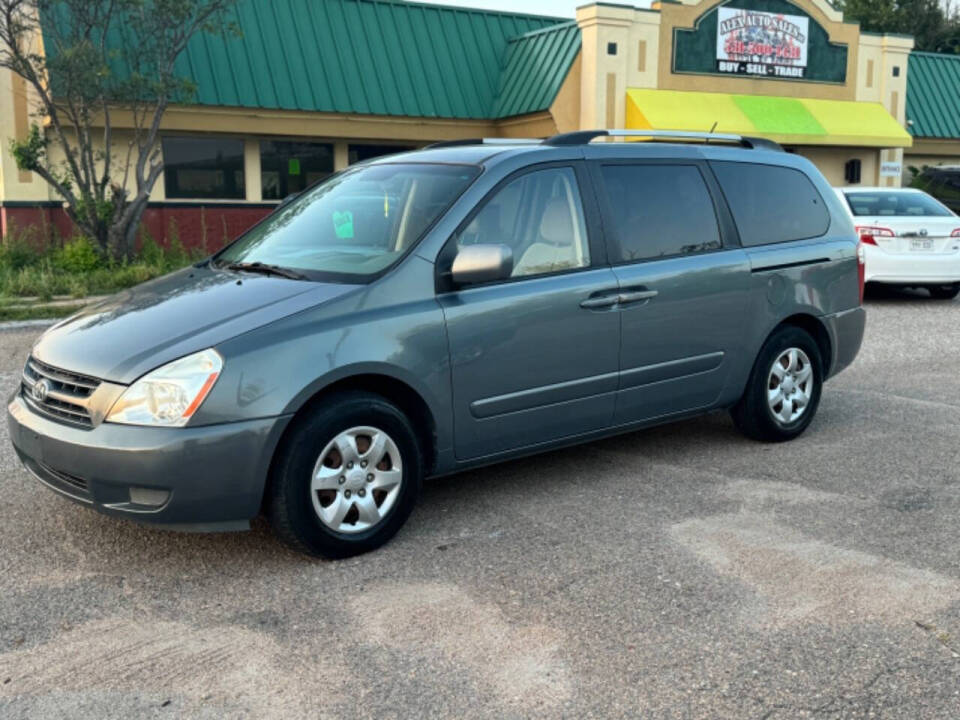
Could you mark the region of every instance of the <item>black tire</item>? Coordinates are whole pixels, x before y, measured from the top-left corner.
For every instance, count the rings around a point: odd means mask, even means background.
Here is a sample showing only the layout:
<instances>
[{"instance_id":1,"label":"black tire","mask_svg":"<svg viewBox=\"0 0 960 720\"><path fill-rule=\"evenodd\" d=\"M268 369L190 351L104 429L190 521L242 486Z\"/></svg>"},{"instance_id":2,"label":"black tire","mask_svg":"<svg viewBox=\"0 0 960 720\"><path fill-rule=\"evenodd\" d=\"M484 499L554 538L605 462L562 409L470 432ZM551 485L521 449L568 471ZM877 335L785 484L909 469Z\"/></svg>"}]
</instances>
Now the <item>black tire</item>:
<instances>
[{"instance_id":1,"label":"black tire","mask_svg":"<svg viewBox=\"0 0 960 720\"><path fill-rule=\"evenodd\" d=\"M957 297L960 292L960 283L956 283L952 284L928 286L926 286L932 298L942 300L951 300Z\"/></svg>"},{"instance_id":2,"label":"black tire","mask_svg":"<svg viewBox=\"0 0 960 720\"><path fill-rule=\"evenodd\" d=\"M783 442L799 436L809 425L816 413L820 401L823 379L823 359L817 343L806 331L793 326L783 326L771 334L760 350L752 370L743 396L730 412L735 424L744 435L753 439L766 442ZM772 367L777 358L789 348L800 348L810 360L814 385L811 391L810 401L802 415L794 421L786 424L776 418L767 401L768 384Z\"/></svg>"},{"instance_id":3,"label":"black tire","mask_svg":"<svg viewBox=\"0 0 960 720\"><path fill-rule=\"evenodd\" d=\"M278 451L271 472L269 502L269 515L275 534L292 548L311 555L334 559L349 557L378 548L392 538L407 520L419 496L423 473L423 457L417 434L406 415L396 406L381 396L367 392L349 391L328 396L295 420ZM394 442L402 459L402 478L397 496L386 515L375 525L365 530L348 534L335 531L323 523L315 510L310 487L312 473L325 446L343 431L359 426L370 426L384 430Z\"/></svg>"}]
</instances>

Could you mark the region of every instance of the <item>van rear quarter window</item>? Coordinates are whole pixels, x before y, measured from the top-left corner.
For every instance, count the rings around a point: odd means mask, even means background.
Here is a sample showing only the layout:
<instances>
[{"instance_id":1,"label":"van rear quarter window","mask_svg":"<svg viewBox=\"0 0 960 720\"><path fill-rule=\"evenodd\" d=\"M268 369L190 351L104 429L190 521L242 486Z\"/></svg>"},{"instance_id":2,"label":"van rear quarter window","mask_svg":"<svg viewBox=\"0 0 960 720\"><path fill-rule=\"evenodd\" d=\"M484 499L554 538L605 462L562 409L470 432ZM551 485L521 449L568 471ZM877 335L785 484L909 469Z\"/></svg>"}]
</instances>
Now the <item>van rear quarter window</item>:
<instances>
[{"instance_id":1,"label":"van rear quarter window","mask_svg":"<svg viewBox=\"0 0 960 720\"><path fill-rule=\"evenodd\" d=\"M720 184L737 226L743 246L748 247L817 237L826 233L830 222L829 213L822 197L807 176L801 171L786 167L749 163L715 161L710 164Z\"/></svg>"},{"instance_id":2,"label":"van rear quarter window","mask_svg":"<svg viewBox=\"0 0 960 720\"><path fill-rule=\"evenodd\" d=\"M607 195L614 225L615 241L610 251L614 263L627 263L654 258L669 257L719 249L722 245L713 202L699 168L693 165L640 164L612 164L602 166L603 189Z\"/></svg>"}]
</instances>

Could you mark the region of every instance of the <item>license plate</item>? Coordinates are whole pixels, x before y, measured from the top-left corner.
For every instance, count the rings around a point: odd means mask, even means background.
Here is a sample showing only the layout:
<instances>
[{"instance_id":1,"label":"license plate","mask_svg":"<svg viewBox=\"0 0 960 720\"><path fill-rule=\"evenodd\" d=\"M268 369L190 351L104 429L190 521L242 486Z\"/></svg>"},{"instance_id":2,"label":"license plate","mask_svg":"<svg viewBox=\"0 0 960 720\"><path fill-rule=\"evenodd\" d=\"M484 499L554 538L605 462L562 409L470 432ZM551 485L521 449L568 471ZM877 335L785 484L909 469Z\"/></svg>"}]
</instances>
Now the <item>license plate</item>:
<instances>
[{"instance_id":1,"label":"license plate","mask_svg":"<svg viewBox=\"0 0 960 720\"><path fill-rule=\"evenodd\" d=\"M919 239L915 238L910 240L910 249L913 251L929 251L933 249L933 239Z\"/></svg>"}]
</instances>

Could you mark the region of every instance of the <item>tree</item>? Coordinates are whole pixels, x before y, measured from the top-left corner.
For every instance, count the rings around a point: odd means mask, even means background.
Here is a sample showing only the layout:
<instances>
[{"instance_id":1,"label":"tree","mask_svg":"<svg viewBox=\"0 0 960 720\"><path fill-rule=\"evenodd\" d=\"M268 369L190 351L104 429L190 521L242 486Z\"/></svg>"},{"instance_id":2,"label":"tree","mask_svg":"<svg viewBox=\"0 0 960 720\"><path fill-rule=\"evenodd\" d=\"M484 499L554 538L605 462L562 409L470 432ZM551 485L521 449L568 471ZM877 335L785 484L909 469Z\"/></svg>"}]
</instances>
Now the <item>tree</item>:
<instances>
[{"instance_id":1,"label":"tree","mask_svg":"<svg viewBox=\"0 0 960 720\"><path fill-rule=\"evenodd\" d=\"M205 32L238 32L225 13L236 0L0 0L0 64L25 80L39 101L35 113L45 127L33 124L27 138L13 141L11 150L19 169L35 172L63 198L65 212L82 232L95 240L102 251L119 258L129 255L152 189L163 168L159 142L159 125L168 105L191 98L196 88L175 72L175 62L195 34ZM115 129L131 126L125 150L114 152ZM51 145L56 145L62 160L51 157ZM124 122L115 122L122 113Z\"/></svg>"},{"instance_id":2,"label":"tree","mask_svg":"<svg viewBox=\"0 0 960 720\"><path fill-rule=\"evenodd\" d=\"M859 22L862 30L872 32L908 34L914 36L916 49L937 52L957 52L960 36L960 21L952 3L938 0L845 0L842 5L845 20Z\"/></svg>"}]
</instances>

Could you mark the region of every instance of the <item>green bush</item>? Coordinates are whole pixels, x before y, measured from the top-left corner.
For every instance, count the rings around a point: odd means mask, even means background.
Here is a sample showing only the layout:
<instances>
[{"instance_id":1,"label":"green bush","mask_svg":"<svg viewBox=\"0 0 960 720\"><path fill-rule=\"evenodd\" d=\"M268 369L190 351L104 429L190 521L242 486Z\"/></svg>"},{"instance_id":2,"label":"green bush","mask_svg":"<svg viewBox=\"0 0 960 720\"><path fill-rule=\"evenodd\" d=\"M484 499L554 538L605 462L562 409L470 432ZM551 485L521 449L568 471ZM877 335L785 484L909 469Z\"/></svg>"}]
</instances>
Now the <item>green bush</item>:
<instances>
[{"instance_id":1,"label":"green bush","mask_svg":"<svg viewBox=\"0 0 960 720\"><path fill-rule=\"evenodd\" d=\"M35 265L39 262L43 254L33 232L12 227L5 238L0 243L0 268L16 270Z\"/></svg>"},{"instance_id":2,"label":"green bush","mask_svg":"<svg viewBox=\"0 0 960 720\"><path fill-rule=\"evenodd\" d=\"M0 272L0 295L21 296L35 296L46 299L59 294L65 294L69 292L70 275L55 270L47 259L35 265L14 270L7 270Z\"/></svg>"},{"instance_id":3,"label":"green bush","mask_svg":"<svg viewBox=\"0 0 960 720\"><path fill-rule=\"evenodd\" d=\"M145 228L142 233L140 247L135 260L150 266L162 267L167 271L175 270L186 266L203 257L202 251L188 251L181 242L175 224L171 223L168 233L166 246L159 244Z\"/></svg>"},{"instance_id":4,"label":"green bush","mask_svg":"<svg viewBox=\"0 0 960 720\"><path fill-rule=\"evenodd\" d=\"M200 253L185 249L174 230L166 247L157 242L144 230L139 250L131 260L117 261L103 256L92 241L86 237L76 236L68 241L60 248L41 252L42 244L35 241L35 229L31 228L26 231L10 232L0 245L0 297L36 297L47 299L56 296L82 297L112 293L141 283L185 266L201 257Z\"/></svg>"},{"instance_id":5,"label":"green bush","mask_svg":"<svg viewBox=\"0 0 960 720\"><path fill-rule=\"evenodd\" d=\"M54 254L53 262L58 268L71 273L88 273L100 267L103 261L100 254L90 239L83 236L78 236L68 242Z\"/></svg>"},{"instance_id":6,"label":"green bush","mask_svg":"<svg viewBox=\"0 0 960 720\"><path fill-rule=\"evenodd\" d=\"M159 266L164 265L164 250L154 239L148 231L144 230L143 237L137 257L147 265Z\"/></svg>"},{"instance_id":7,"label":"green bush","mask_svg":"<svg viewBox=\"0 0 960 720\"><path fill-rule=\"evenodd\" d=\"M164 266L170 270L181 268L191 263L192 259L190 254L184 247L178 236L175 235L170 241L165 253Z\"/></svg>"}]
</instances>

